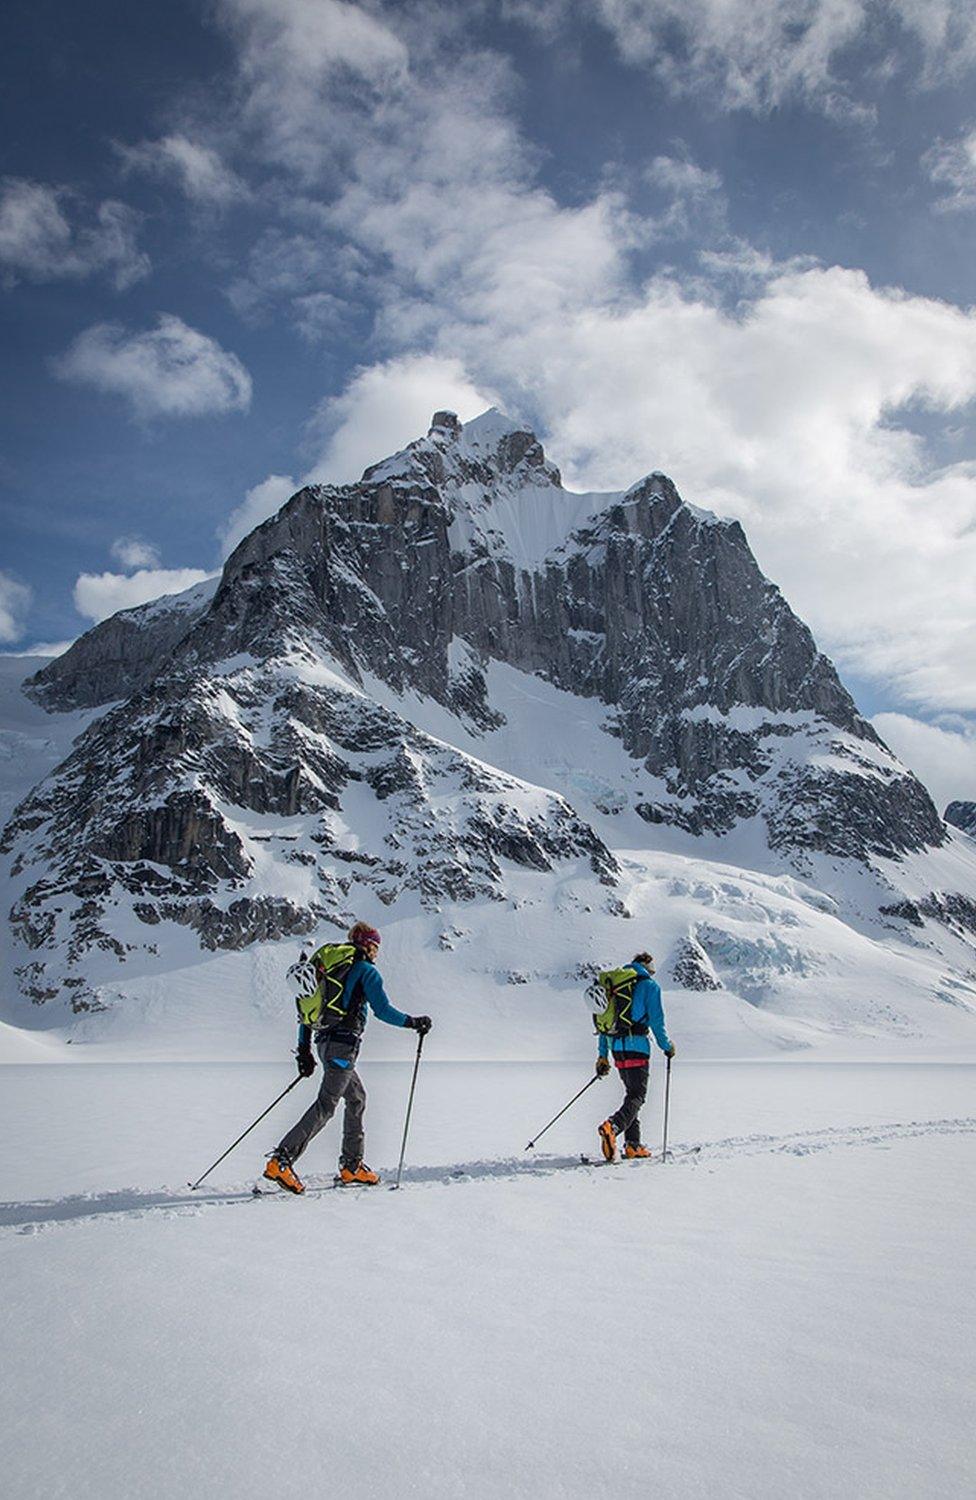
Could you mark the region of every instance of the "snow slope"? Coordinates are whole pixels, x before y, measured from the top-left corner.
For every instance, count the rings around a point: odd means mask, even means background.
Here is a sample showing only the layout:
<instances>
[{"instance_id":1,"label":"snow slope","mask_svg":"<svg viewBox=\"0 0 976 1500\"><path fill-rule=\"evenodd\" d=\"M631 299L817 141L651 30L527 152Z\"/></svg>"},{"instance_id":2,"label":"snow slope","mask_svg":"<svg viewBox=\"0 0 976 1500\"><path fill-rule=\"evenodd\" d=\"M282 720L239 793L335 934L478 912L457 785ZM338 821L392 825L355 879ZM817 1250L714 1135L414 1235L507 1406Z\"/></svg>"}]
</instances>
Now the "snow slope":
<instances>
[{"instance_id":1,"label":"snow slope","mask_svg":"<svg viewBox=\"0 0 976 1500\"><path fill-rule=\"evenodd\" d=\"M442 902L436 911L407 895L383 914L383 966L391 993L404 1008L436 1015L441 1056L462 1059L567 1056L588 1024L581 1000L586 971L648 946L656 955L673 1033L689 1056L754 1056L814 1048L836 1055L976 1052L976 986L959 977L973 957L963 937L920 931L877 916L878 903L914 892L976 886L976 864L970 840L954 834L945 848L913 855L889 870L811 856L808 878L784 870L757 829L697 838L672 827L653 830L658 849L648 849L649 826L632 812L633 801L651 792L649 775L605 729L607 709L499 662L488 671L491 695L505 713L503 726L477 734L432 700L368 679L361 687L328 673L329 688L384 707L452 755L459 751L489 772L519 779L505 797L529 810L543 789L568 800L613 851L620 877L612 890L600 886L582 860L548 876L506 865L504 901ZM94 966L102 1011L75 1019L69 1029L77 1056L274 1057L287 1042L294 1012L282 976L308 940L298 937L235 952L201 950L193 931L165 920L148 929L133 917L128 928L117 913L115 931L132 939L123 979L111 954ZM291 892L296 902L314 897L308 865L292 863L292 850L307 837L310 820L227 810L229 824L255 855L249 892ZM354 789L333 825L334 842L367 859L382 847L375 817L383 808ZM53 726L34 754L51 756L77 726L78 715L47 715ZM376 1026L370 1043L377 1057L399 1056L399 1038ZM707 989L689 988L680 962L690 954ZM23 753L19 774L35 775L36 763ZM17 1018L36 1025L37 1015L19 1008ZM349 904L374 900L365 888ZM155 956L165 941L167 963Z\"/></svg>"},{"instance_id":2,"label":"snow slope","mask_svg":"<svg viewBox=\"0 0 976 1500\"><path fill-rule=\"evenodd\" d=\"M15 806L30 790L65 758L73 741L104 709L78 711L63 713L47 713L22 693L23 681L51 661L48 657L0 656L0 828L6 823Z\"/></svg>"},{"instance_id":3,"label":"snow slope","mask_svg":"<svg viewBox=\"0 0 976 1500\"><path fill-rule=\"evenodd\" d=\"M225 1195L245 1189L295 1096L215 1176L215 1196L194 1203L176 1186L257 1112L281 1079L271 1068L10 1068L0 1118L7 1150L0 1176L3 1493L11 1500L153 1500L296 1499L327 1487L353 1500L397 1500L401 1496L599 1500L631 1494L738 1500L962 1500L976 1485L972 1424L973 1360L967 1296L975 1276L973 1068L676 1064L671 1140L703 1149L673 1162L580 1168L574 1154L595 1144L594 1125L616 1083L598 1084L529 1159L521 1152L526 1136L578 1086L581 1063L570 1067L434 1067L421 1073L405 1187L259 1201ZM409 1069L367 1068L371 1160L386 1169L394 1162ZM338 1135L333 1125L308 1153L312 1184L327 1182ZM647 1110L648 1139L658 1141L660 1093Z\"/></svg>"}]
</instances>

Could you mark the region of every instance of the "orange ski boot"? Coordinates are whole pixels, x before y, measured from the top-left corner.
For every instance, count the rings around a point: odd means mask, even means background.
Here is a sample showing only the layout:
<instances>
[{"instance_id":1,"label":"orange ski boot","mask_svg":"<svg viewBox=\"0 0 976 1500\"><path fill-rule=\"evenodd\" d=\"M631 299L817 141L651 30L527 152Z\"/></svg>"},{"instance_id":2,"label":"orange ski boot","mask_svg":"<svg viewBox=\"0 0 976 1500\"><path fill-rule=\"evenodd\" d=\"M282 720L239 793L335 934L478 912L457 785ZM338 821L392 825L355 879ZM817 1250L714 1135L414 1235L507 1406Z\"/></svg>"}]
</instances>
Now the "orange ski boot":
<instances>
[{"instance_id":1,"label":"orange ski boot","mask_svg":"<svg viewBox=\"0 0 976 1500\"><path fill-rule=\"evenodd\" d=\"M379 1175L361 1161L356 1167L341 1166L336 1182L342 1185L374 1185L380 1182Z\"/></svg>"},{"instance_id":2,"label":"orange ski boot","mask_svg":"<svg viewBox=\"0 0 976 1500\"><path fill-rule=\"evenodd\" d=\"M650 1150L642 1144L633 1145L627 1144L624 1151L625 1158L630 1159L645 1159L650 1158L652 1154Z\"/></svg>"},{"instance_id":3,"label":"orange ski boot","mask_svg":"<svg viewBox=\"0 0 976 1500\"><path fill-rule=\"evenodd\" d=\"M598 1128L602 1153L605 1159L609 1162L615 1161L616 1155L616 1132L610 1120L606 1119Z\"/></svg>"},{"instance_id":4,"label":"orange ski boot","mask_svg":"<svg viewBox=\"0 0 976 1500\"><path fill-rule=\"evenodd\" d=\"M269 1159L263 1172L263 1176L286 1190L296 1194L301 1194L305 1192L305 1186L292 1167L286 1160L273 1154Z\"/></svg>"}]
</instances>

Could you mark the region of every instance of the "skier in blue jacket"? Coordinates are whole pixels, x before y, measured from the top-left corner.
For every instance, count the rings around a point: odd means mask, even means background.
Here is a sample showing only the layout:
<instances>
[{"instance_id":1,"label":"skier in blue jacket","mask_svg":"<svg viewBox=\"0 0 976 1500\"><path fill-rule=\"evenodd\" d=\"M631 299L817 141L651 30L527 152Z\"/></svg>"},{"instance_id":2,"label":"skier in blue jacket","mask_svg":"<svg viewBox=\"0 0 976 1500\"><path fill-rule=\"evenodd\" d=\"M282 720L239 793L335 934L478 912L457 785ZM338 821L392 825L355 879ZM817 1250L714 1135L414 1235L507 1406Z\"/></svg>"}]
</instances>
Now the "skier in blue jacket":
<instances>
[{"instance_id":1,"label":"skier in blue jacket","mask_svg":"<svg viewBox=\"0 0 976 1500\"><path fill-rule=\"evenodd\" d=\"M367 1018L367 1009L389 1025L410 1028L425 1036L433 1024L428 1016L411 1017L395 1008L387 997L376 961L381 940L378 931L364 923L355 923L347 938L357 952L343 983L342 1008L345 1013L343 1025L313 1030L307 1025L299 1025L297 1055L299 1076L309 1077L316 1067L312 1048L313 1038L322 1064L323 1078L316 1100L269 1157L263 1175L289 1191L302 1194L304 1186L293 1165L317 1133L332 1118L341 1100L345 1103L339 1181L345 1184L376 1184L380 1177L363 1162L366 1093L355 1066Z\"/></svg>"},{"instance_id":2,"label":"skier in blue jacket","mask_svg":"<svg viewBox=\"0 0 976 1500\"><path fill-rule=\"evenodd\" d=\"M630 966L638 976L634 987L628 1022L621 1025L617 1035L600 1034L596 1070L598 1076L606 1077L610 1070L610 1053L624 1085L625 1095L620 1108L599 1126L601 1149L606 1160L612 1161L616 1158L617 1138L622 1131L625 1136L624 1156L628 1158L647 1158L652 1153L641 1143L639 1114L647 1095L650 1064L650 1033L668 1059L676 1054L666 1030L660 986L653 977L654 963L650 953L637 953Z\"/></svg>"}]
</instances>

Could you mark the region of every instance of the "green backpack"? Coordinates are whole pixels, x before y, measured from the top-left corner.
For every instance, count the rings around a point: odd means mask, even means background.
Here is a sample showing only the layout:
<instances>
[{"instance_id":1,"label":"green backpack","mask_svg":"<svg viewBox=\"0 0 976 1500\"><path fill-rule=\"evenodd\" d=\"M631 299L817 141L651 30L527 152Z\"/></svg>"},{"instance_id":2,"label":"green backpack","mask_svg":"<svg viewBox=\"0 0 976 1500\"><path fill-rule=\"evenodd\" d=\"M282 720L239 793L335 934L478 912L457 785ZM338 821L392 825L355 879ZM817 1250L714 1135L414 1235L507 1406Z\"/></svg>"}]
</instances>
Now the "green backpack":
<instances>
[{"instance_id":1,"label":"green backpack","mask_svg":"<svg viewBox=\"0 0 976 1500\"><path fill-rule=\"evenodd\" d=\"M593 1019L596 1033L611 1036L623 1036L632 1032L631 1011L634 990L640 976L633 967L624 967L600 972L587 991L593 1012Z\"/></svg>"},{"instance_id":2,"label":"green backpack","mask_svg":"<svg viewBox=\"0 0 976 1500\"><path fill-rule=\"evenodd\" d=\"M319 1029L326 1029L349 1021L349 1014L342 1004L345 980L358 952L352 944L325 944L308 959L304 958L289 971L289 977L298 981L303 992L295 999L300 1024Z\"/></svg>"}]
</instances>

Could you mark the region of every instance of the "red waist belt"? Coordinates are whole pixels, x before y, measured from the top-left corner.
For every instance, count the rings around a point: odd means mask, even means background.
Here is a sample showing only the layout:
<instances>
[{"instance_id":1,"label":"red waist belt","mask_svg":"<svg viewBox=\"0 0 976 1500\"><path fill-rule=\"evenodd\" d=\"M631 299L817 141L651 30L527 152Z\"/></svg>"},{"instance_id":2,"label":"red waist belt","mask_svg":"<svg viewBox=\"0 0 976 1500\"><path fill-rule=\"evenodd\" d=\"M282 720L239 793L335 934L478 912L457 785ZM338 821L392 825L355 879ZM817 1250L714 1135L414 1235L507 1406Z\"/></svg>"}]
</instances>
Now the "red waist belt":
<instances>
[{"instance_id":1,"label":"red waist belt","mask_svg":"<svg viewBox=\"0 0 976 1500\"><path fill-rule=\"evenodd\" d=\"M649 1066L650 1061L649 1057L638 1058L619 1060L614 1059L616 1068L620 1070L628 1068L643 1067Z\"/></svg>"}]
</instances>

